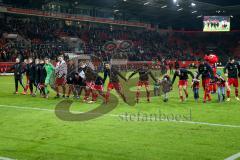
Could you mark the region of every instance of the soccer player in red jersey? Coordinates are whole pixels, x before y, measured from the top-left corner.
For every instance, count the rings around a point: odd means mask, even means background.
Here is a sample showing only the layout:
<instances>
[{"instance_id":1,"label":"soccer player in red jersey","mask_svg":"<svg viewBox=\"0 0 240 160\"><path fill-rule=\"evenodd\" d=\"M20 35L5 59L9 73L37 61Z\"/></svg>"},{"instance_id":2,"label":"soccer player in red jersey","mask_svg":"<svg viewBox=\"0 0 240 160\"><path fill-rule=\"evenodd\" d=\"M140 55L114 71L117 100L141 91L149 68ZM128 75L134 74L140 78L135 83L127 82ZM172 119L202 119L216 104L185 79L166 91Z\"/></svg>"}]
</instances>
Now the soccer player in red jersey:
<instances>
[{"instance_id":1,"label":"soccer player in red jersey","mask_svg":"<svg viewBox=\"0 0 240 160\"><path fill-rule=\"evenodd\" d=\"M154 77L152 73L149 69L147 65L146 64L144 65L140 68L135 71L129 76L128 80L130 80L135 74L139 73L139 80L137 84L136 100L137 104L139 102L140 92L141 87L143 87L144 86L146 90L147 96L147 101L150 102L150 93L149 89L150 91L149 84L149 75L150 75L152 79L156 82L157 82L156 78Z\"/></svg>"},{"instance_id":2,"label":"soccer player in red jersey","mask_svg":"<svg viewBox=\"0 0 240 160\"><path fill-rule=\"evenodd\" d=\"M231 90L230 88L231 86L235 87L235 97L237 101L239 101L238 92L239 83L238 82L238 78L240 75L240 67L239 63L235 62L235 59L234 58L230 58L229 62L227 64L224 68L224 72L228 78L227 83L228 84L227 87L227 101L230 101L230 94Z\"/></svg>"}]
</instances>

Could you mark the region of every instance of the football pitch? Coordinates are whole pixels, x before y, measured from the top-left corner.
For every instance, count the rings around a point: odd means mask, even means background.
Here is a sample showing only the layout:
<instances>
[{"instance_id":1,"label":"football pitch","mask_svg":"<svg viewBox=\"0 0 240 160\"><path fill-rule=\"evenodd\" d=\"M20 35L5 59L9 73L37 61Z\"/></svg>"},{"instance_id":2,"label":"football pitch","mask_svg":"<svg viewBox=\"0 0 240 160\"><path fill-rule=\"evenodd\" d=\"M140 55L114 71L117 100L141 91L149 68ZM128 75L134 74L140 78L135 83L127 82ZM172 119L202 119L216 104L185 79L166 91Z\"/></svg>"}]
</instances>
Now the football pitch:
<instances>
[{"instance_id":1,"label":"football pitch","mask_svg":"<svg viewBox=\"0 0 240 160\"><path fill-rule=\"evenodd\" d=\"M115 106L109 111L102 110L104 114L91 117L87 120L81 119L82 113L87 113L101 106L107 108L109 105L101 105L101 97L96 104L84 104L81 99L71 101L71 112L73 112L75 117L81 117L75 119L60 117L61 111L56 112L56 108L64 108L64 99L54 99L55 93L52 91L49 99L45 99L28 95L13 95L14 88L13 77L9 76L0 76L0 159L2 157L20 160L111 160L200 160L222 160L232 156L240 152L240 103L235 100L232 93L232 98L231 102L217 103L217 95L213 95L213 101L209 103L203 104L201 98L199 102L194 102L192 90L189 86L189 99L183 103L179 101L177 83L175 83L173 90L169 95L169 101L165 103L161 97L151 97L151 103L147 102L145 96L141 99L139 104L126 104L122 100L111 102ZM130 101L134 101L134 92L130 92L126 95ZM128 85L127 89L134 91L134 85ZM200 98L203 94L202 89L200 91Z\"/></svg>"}]
</instances>

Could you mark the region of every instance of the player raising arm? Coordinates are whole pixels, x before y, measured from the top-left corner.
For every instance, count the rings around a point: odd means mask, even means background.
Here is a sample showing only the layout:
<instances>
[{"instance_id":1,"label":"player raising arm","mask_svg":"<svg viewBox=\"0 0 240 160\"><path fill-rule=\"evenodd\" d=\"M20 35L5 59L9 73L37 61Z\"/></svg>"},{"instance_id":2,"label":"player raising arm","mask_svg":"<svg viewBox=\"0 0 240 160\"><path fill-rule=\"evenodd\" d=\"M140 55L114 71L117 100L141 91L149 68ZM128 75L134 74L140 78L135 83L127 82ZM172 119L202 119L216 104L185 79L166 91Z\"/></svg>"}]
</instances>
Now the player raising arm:
<instances>
[{"instance_id":1,"label":"player raising arm","mask_svg":"<svg viewBox=\"0 0 240 160\"><path fill-rule=\"evenodd\" d=\"M147 96L147 101L150 102L150 98L149 83L149 74L151 78L156 82L157 82L156 78L154 77L152 73L149 69L147 65L146 64L144 65L140 68L135 71L129 76L128 80L130 80L135 74L139 73L139 80L137 84L136 100L137 104L139 102L140 92L141 87L143 87L144 86L146 90Z\"/></svg>"},{"instance_id":2,"label":"player raising arm","mask_svg":"<svg viewBox=\"0 0 240 160\"><path fill-rule=\"evenodd\" d=\"M111 66L109 65L111 64L105 64L104 75L103 83L104 81L104 84L108 76L109 78L109 82L107 87L107 91L105 99L106 103L110 102L109 101L110 95L110 91L114 88L121 97L124 101L125 102L126 102L126 98L122 90L121 84L120 83L119 78L120 76L123 80L127 81L127 79L122 75L121 74L117 69Z\"/></svg>"},{"instance_id":3,"label":"player raising arm","mask_svg":"<svg viewBox=\"0 0 240 160\"><path fill-rule=\"evenodd\" d=\"M180 101L182 102L184 101L183 92L184 91L186 98L187 100L188 96L188 90L187 92L188 83L188 77L189 79L188 75L189 75L193 78L191 79L194 79L194 76L192 72L186 69L182 68L178 68L175 72L173 77L172 84L173 85L175 81L176 77L179 77L179 84L178 82L179 91Z\"/></svg>"},{"instance_id":4,"label":"player raising arm","mask_svg":"<svg viewBox=\"0 0 240 160\"><path fill-rule=\"evenodd\" d=\"M227 82L228 86L227 84L227 101L230 101L230 94L231 88L229 88L233 85L235 88L235 94L236 100L240 101L239 100L238 93L238 87L239 85L238 80L238 76L240 76L240 67L239 63L235 62L235 59L234 58L230 58L229 62L227 64L224 68L224 72L227 77L228 77Z\"/></svg>"}]
</instances>

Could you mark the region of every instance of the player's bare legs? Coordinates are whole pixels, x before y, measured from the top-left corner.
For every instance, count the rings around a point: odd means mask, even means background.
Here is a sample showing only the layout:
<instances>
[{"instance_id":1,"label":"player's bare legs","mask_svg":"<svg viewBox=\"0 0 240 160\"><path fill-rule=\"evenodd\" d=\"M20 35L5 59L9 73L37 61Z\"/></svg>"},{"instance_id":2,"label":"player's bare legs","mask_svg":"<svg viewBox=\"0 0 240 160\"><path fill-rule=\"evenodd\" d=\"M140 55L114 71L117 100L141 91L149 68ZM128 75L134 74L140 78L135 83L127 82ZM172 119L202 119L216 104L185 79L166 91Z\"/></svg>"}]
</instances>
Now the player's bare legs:
<instances>
[{"instance_id":1,"label":"player's bare legs","mask_svg":"<svg viewBox=\"0 0 240 160\"><path fill-rule=\"evenodd\" d=\"M207 98L209 102L210 100L211 102L210 89L208 84L207 84L205 84L204 89L204 103L206 103Z\"/></svg>"},{"instance_id":2,"label":"player's bare legs","mask_svg":"<svg viewBox=\"0 0 240 160\"><path fill-rule=\"evenodd\" d=\"M105 103L108 103L109 102L110 94L111 89L108 88L105 96Z\"/></svg>"},{"instance_id":3,"label":"player's bare legs","mask_svg":"<svg viewBox=\"0 0 240 160\"><path fill-rule=\"evenodd\" d=\"M118 89L115 89L119 95L120 95L124 102L127 102L126 98L121 88L116 88Z\"/></svg>"},{"instance_id":4,"label":"player's bare legs","mask_svg":"<svg viewBox=\"0 0 240 160\"><path fill-rule=\"evenodd\" d=\"M187 100L188 96L187 85L186 85L184 87L183 85L183 89Z\"/></svg>"},{"instance_id":5,"label":"player's bare legs","mask_svg":"<svg viewBox=\"0 0 240 160\"><path fill-rule=\"evenodd\" d=\"M227 91L227 100L225 100L229 102L230 100L231 87L227 81L226 85Z\"/></svg>"},{"instance_id":6,"label":"player's bare legs","mask_svg":"<svg viewBox=\"0 0 240 160\"><path fill-rule=\"evenodd\" d=\"M62 86L63 94L63 98L65 98L66 90L66 85L64 83Z\"/></svg>"},{"instance_id":7,"label":"player's bare legs","mask_svg":"<svg viewBox=\"0 0 240 160\"><path fill-rule=\"evenodd\" d=\"M137 86L136 97L136 102L139 103L140 93L141 86Z\"/></svg>"},{"instance_id":8,"label":"player's bare legs","mask_svg":"<svg viewBox=\"0 0 240 160\"><path fill-rule=\"evenodd\" d=\"M91 89L87 86L86 87L86 91L85 89L86 93L85 91L84 102L86 102L88 100L91 93Z\"/></svg>"},{"instance_id":9,"label":"player's bare legs","mask_svg":"<svg viewBox=\"0 0 240 160\"><path fill-rule=\"evenodd\" d=\"M238 102L240 100L238 96L239 93L238 88L239 87L235 87L235 97Z\"/></svg>"},{"instance_id":10,"label":"player's bare legs","mask_svg":"<svg viewBox=\"0 0 240 160\"><path fill-rule=\"evenodd\" d=\"M183 92L183 86L180 85L179 87L179 91L180 101L183 102L184 101Z\"/></svg>"},{"instance_id":11,"label":"player's bare legs","mask_svg":"<svg viewBox=\"0 0 240 160\"><path fill-rule=\"evenodd\" d=\"M73 92L73 85L72 84L68 84L68 90L67 97L69 98L71 93Z\"/></svg>"},{"instance_id":12,"label":"player's bare legs","mask_svg":"<svg viewBox=\"0 0 240 160\"><path fill-rule=\"evenodd\" d=\"M150 101L150 89L149 85L146 85L145 88L146 88L147 100L149 103Z\"/></svg>"}]
</instances>

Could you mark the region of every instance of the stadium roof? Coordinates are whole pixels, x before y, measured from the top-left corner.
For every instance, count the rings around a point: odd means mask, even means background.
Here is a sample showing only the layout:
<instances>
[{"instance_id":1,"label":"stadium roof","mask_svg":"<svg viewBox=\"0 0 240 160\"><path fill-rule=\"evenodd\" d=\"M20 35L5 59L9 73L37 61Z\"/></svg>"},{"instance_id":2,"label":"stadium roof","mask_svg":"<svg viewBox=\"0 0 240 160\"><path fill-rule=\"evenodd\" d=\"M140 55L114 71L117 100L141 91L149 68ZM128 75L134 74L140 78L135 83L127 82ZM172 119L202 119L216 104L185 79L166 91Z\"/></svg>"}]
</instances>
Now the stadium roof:
<instances>
[{"instance_id":1,"label":"stadium roof","mask_svg":"<svg viewBox=\"0 0 240 160\"><path fill-rule=\"evenodd\" d=\"M78 1L79 4L92 5L100 7L109 8L116 11L120 13L123 12L127 12L136 15L140 16L144 20L151 22L158 22L161 26L166 27L170 25L175 24L175 26L180 26L183 24L187 24L191 28L192 25L198 25L202 26L202 16L215 15L224 15L233 17L240 15L240 1L232 0L73 0L73 1ZM190 24L189 22L193 23L195 24Z\"/></svg>"},{"instance_id":2,"label":"stadium roof","mask_svg":"<svg viewBox=\"0 0 240 160\"><path fill-rule=\"evenodd\" d=\"M236 21L240 15L240 1L232 0L44 0L20 0L22 1L14 0L3 0L3 2L6 1L6 3L20 3L40 4L38 5L51 1L65 2L80 5L86 5L93 6L97 8L103 8L109 9L116 12L116 14L121 14L128 13L128 15L133 15L134 17L138 17L138 20L144 21L156 24L159 24L160 27L175 26L179 28L180 26L186 27L186 25L190 28L194 28L194 26L202 26L202 17L205 16L217 15L230 16ZM128 20L127 15L124 19Z\"/></svg>"}]
</instances>

